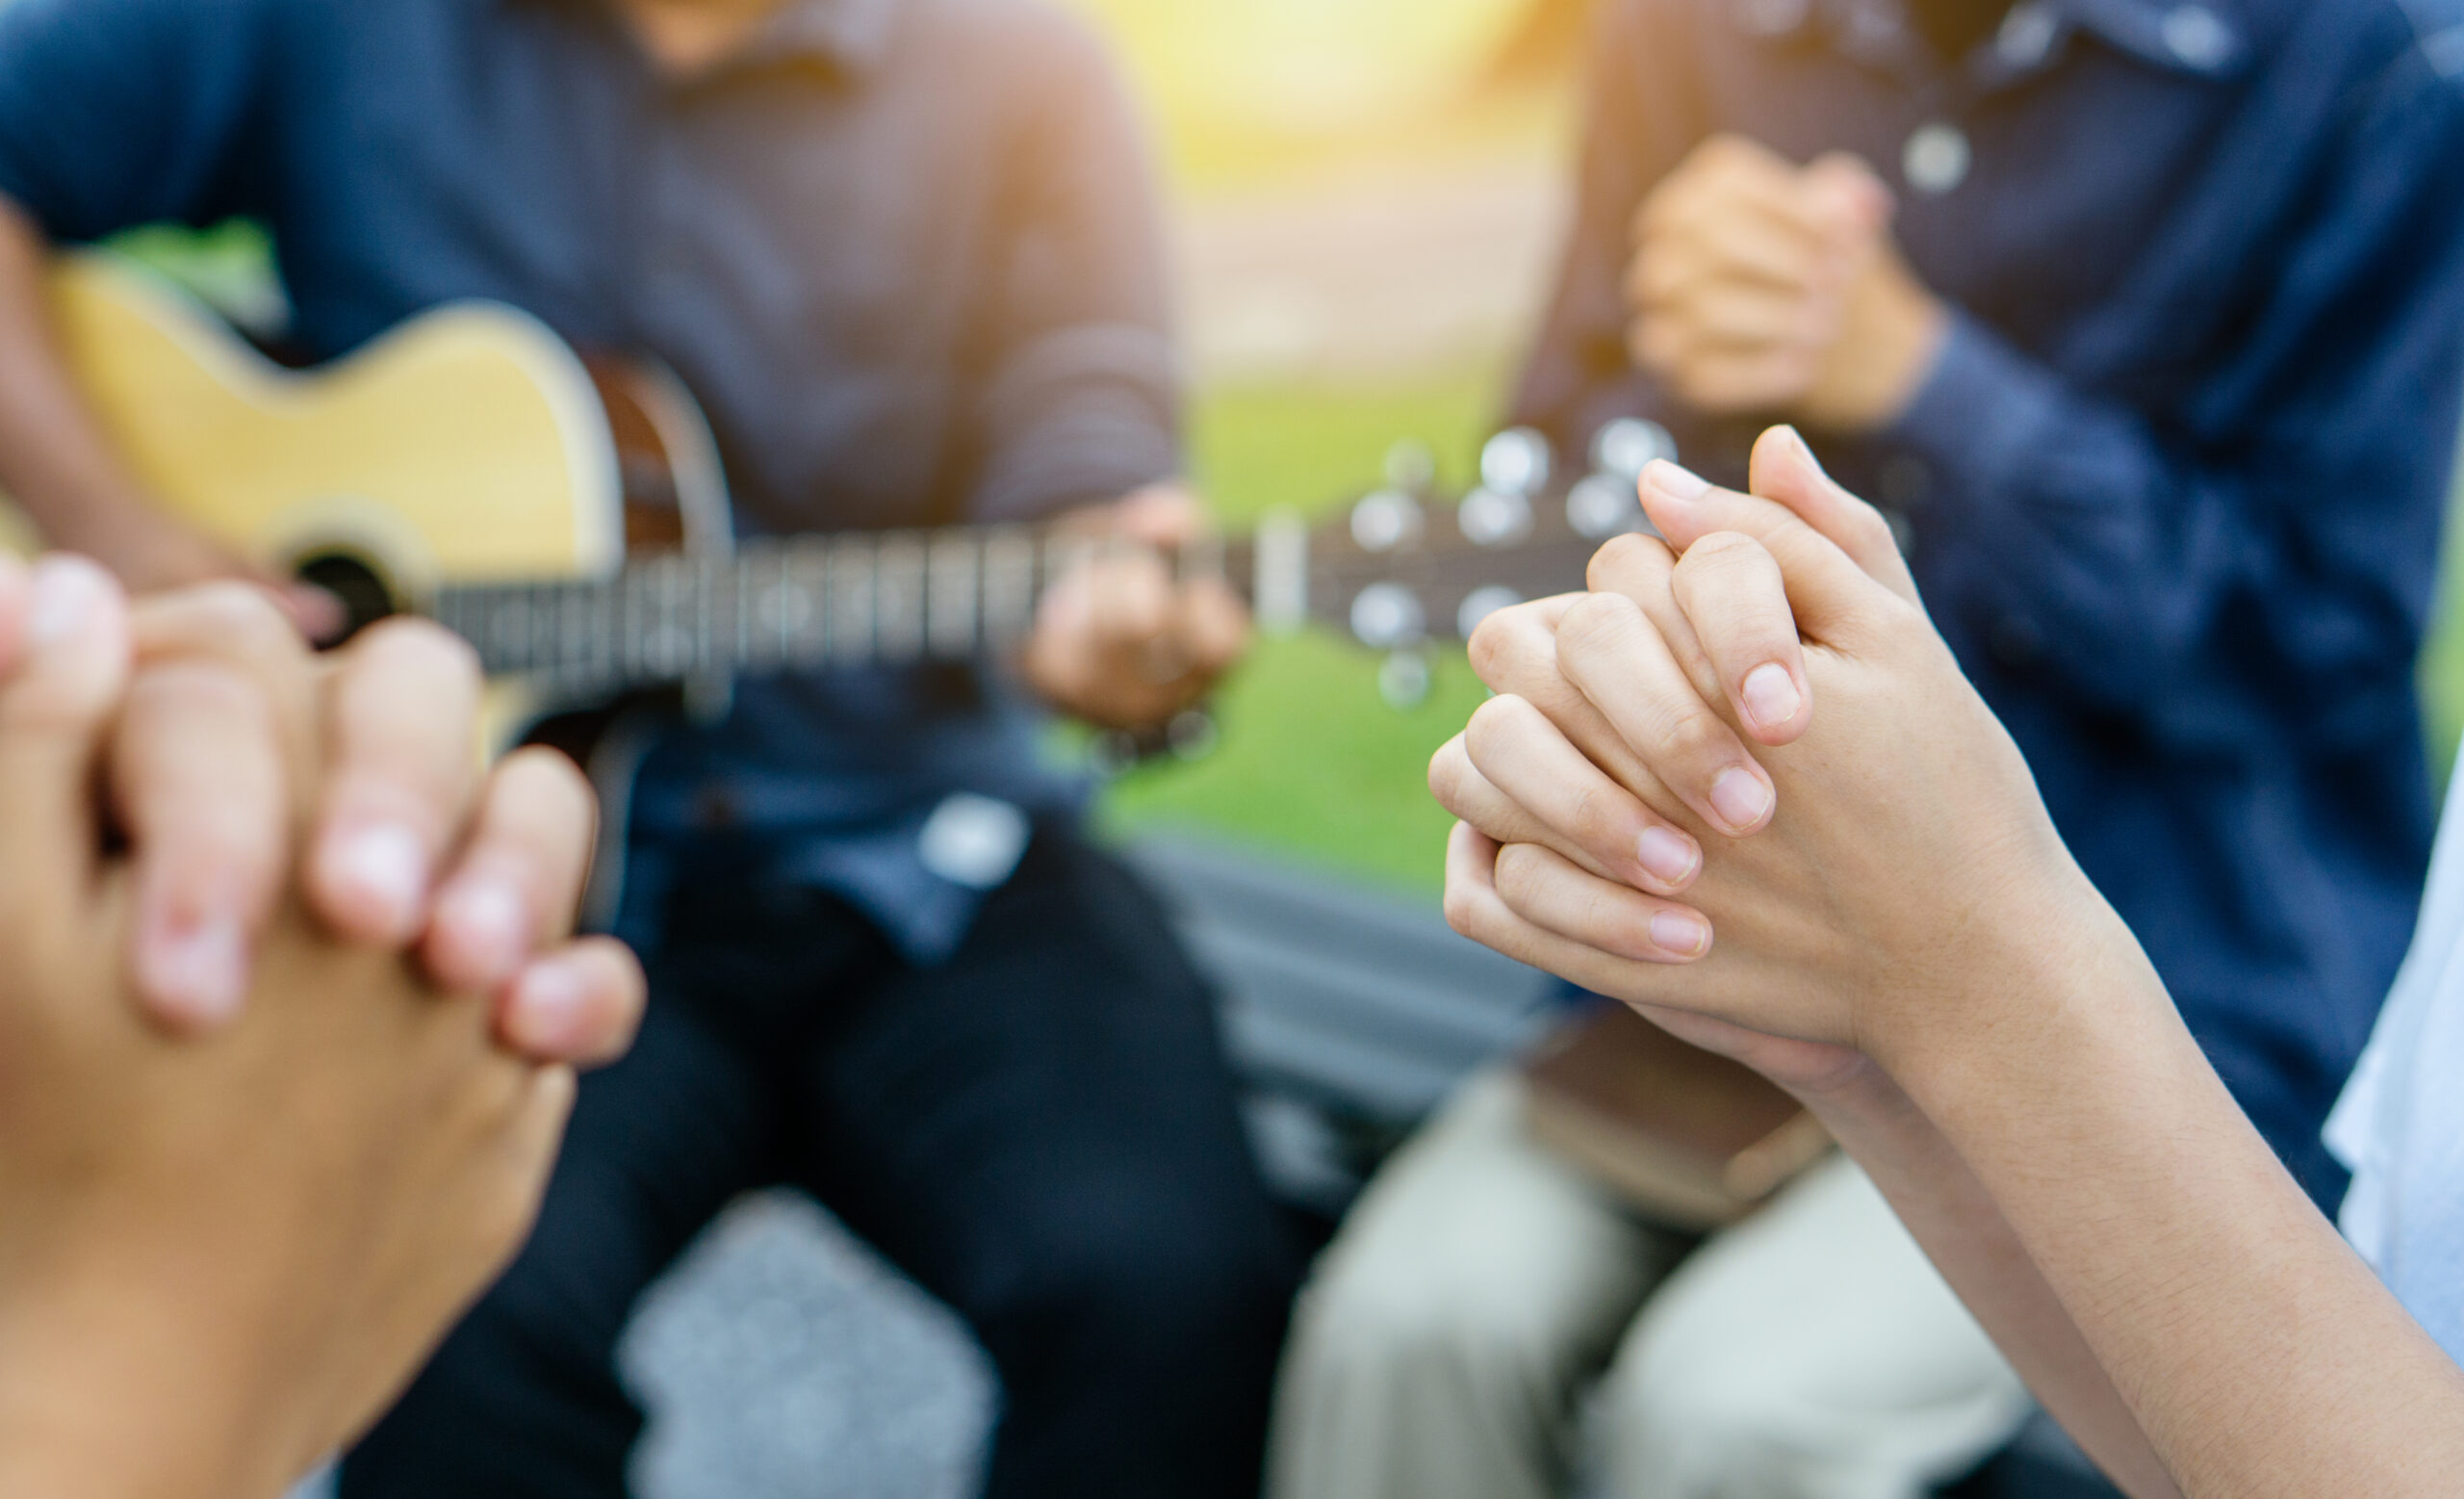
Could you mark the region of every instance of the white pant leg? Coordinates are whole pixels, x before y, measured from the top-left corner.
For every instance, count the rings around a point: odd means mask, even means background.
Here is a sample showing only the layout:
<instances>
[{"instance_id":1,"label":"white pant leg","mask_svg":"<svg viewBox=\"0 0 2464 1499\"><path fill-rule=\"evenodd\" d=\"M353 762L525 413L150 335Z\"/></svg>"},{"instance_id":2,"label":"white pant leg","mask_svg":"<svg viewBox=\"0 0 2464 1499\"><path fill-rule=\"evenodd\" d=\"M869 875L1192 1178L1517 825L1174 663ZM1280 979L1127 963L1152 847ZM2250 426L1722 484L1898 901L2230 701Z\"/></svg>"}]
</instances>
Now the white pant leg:
<instances>
[{"instance_id":1,"label":"white pant leg","mask_svg":"<svg viewBox=\"0 0 2464 1499\"><path fill-rule=\"evenodd\" d=\"M1519 1074L1501 1069L1478 1075L1378 1174L1302 1293L1277 1395L1268 1490L1273 1499L1553 1499L1562 1486L1572 1411L1582 1387L1598 1372L1649 1288L1675 1255L1674 1243L1635 1224L1600 1189L1527 1137Z\"/></svg>"},{"instance_id":2,"label":"white pant leg","mask_svg":"<svg viewBox=\"0 0 2464 1499\"><path fill-rule=\"evenodd\" d=\"M1666 1280L1620 1349L1595 1413L1608 1489L1618 1499L1915 1499L1937 1482L1956 1476L2015 1434L2032 1407L2023 1385L1861 1171L1838 1156L1793 1184L1760 1213L1713 1239Z\"/></svg>"}]
</instances>

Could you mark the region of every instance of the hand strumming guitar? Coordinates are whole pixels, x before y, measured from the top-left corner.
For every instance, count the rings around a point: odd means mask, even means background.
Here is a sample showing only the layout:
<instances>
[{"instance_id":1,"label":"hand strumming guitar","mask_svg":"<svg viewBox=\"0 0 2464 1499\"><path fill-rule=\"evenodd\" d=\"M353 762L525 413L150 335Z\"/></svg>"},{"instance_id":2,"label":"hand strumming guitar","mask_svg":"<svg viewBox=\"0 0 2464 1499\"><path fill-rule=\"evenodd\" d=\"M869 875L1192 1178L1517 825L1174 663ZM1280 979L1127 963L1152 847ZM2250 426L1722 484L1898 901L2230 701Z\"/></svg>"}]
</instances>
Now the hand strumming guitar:
<instances>
[{"instance_id":1,"label":"hand strumming guitar","mask_svg":"<svg viewBox=\"0 0 2464 1499\"><path fill-rule=\"evenodd\" d=\"M218 580L241 581L265 589L307 638L323 641L338 633L346 621L339 602L323 590L275 577L156 504L116 453L92 412L71 383L44 298L44 271L53 250L24 213L0 197L0 486L25 510L52 547L91 556L112 570L131 591L141 594Z\"/></svg>"},{"instance_id":2,"label":"hand strumming guitar","mask_svg":"<svg viewBox=\"0 0 2464 1499\"><path fill-rule=\"evenodd\" d=\"M1220 580L1176 582L1160 550L1182 546L1206 536L1212 525L1196 496L1178 486L1158 485L1111 504L1077 511L1065 522L1134 544L1099 554L1055 583L1044 597L1021 661L1028 681L1054 708L1107 729L1142 729L1163 723L1199 700L1246 649L1249 628L1246 610Z\"/></svg>"}]
</instances>

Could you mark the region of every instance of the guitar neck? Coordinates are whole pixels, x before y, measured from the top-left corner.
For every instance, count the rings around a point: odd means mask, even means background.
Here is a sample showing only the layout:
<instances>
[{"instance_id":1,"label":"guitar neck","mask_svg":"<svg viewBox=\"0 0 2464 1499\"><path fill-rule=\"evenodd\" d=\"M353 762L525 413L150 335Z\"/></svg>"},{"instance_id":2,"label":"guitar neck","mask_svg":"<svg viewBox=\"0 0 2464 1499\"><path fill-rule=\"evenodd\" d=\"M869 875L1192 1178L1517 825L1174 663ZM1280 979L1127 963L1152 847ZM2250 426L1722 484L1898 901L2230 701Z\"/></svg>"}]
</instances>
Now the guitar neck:
<instances>
[{"instance_id":1,"label":"guitar neck","mask_svg":"<svg viewBox=\"0 0 2464 1499\"><path fill-rule=\"evenodd\" d=\"M662 555L631 562L615 578L459 585L442 589L433 601L433 617L473 644L490 674L524 677L567 693L606 693L667 685L694 677L966 660L998 655L1024 641L1049 585L1068 571L1129 544L1045 528L997 527L834 534L748 541L727 556ZM1276 595L1300 586L1270 576L1259 588L1258 546L1216 541L1180 548L1166 558L1183 580L1214 577L1274 610ZM1273 522L1262 529L1270 574L1306 565L1304 550L1274 539L1284 529Z\"/></svg>"}]
</instances>

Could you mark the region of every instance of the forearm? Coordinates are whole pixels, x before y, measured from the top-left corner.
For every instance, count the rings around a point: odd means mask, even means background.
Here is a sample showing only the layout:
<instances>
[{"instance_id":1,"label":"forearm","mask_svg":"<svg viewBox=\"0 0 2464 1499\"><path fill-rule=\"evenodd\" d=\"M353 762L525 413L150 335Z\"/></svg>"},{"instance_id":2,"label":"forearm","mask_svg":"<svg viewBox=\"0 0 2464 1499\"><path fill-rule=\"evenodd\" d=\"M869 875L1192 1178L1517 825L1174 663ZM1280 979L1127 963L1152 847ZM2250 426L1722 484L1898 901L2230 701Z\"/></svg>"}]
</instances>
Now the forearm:
<instances>
[{"instance_id":1,"label":"forearm","mask_svg":"<svg viewBox=\"0 0 2464 1499\"><path fill-rule=\"evenodd\" d=\"M2464 1380L2303 1196L2232 1100L2179 1021L2154 972L2114 913L2087 892L2074 905L2037 912L2029 953L2005 966L1995 991L1967 995L1976 1012L1955 1029L1934 1025L1890 1058L1890 1069L1993 1202L2184 1493L2194 1496L2396 1496L2448 1493L2464 1463Z\"/></svg>"},{"instance_id":2,"label":"forearm","mask_svg":"<svg viewBox=\"0 0 2464 1499\"><path fill-rule=\"evenodd\" d=\"M1996 1204L1951 1145L1898 1086L1877 1069L1868 1068L1844 1086L1800 1096L1875 1183L1945 1278L2050 1413L2134 1499L2162 1499L2179 1492L2127 1406Z\"/></svg>"},{"instance_id":3,"label":"forearm","mask_svg":"<svg viewBox=\"0 0 2464 1499\"><path fill-rule=\"evenodd\" d=\"M39 227L13 203L0 196L0 485L54 544L80 550L97 550L92 539L141 516L143 489L119 462L91 411L74 386L53 322L46 288L52 252Z\"/></svg>"},{"instance_id":4,"label":"forearm","mask_svg":"<svg viewBox=\"0 0 2464 1499\"><path fill-rule=\"evenodd\" d=\"M267 1418L277 1413L251 1394L261 1386L240 1355L262 1341L261 1328L209 1314L202 1285L165 1295L174 1278L116 1276L90 1263L65 1275L26 1274L14 1265L0 1280L0 1494L44 1494L49 1499L275 1499L311 1458L291 1450L302 1443L271 1429Z\"/></svg>"}]
</instances>

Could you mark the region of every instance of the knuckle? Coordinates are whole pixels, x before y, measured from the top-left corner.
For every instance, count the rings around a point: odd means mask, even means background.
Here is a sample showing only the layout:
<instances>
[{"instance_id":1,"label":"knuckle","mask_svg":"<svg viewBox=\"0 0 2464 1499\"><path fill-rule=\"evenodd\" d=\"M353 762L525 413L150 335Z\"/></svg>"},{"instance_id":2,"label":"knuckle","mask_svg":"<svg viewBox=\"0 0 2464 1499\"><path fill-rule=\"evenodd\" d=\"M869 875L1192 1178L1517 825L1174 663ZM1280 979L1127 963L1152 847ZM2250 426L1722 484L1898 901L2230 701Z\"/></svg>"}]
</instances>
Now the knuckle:
<instances>
[{"instance_id":1,"label":"knuckle","mask_svg":"<svg viewBox=\"0 0 2464 1499\"><path fill-rule=\"evenodd\" d=\"M1459 739L1471 763L1476 767L1482 759L1494 757L1511 739L1527 728L1536 711L1527 701L1516 695L1508 693L1490 698L1474 710Z\"/></svg>"},{"instance_id":2,"label":"knuckle","mask_svg":"<svg viewBox=\"0 0 2464 1499\"><path fill-rule=\"evenodd\" d=\"M218 648L261 659L305 658L307 648L289 620L264 589L231 580L203 582L182 592L180 603L183 641L210 649Z\"/></svg>"},{"instance_id":3,"label":"knuckle","mask_svg":"<svg viewBox=\"0 0 2464 1499\"><path fill-rule=\"evenodd\" d=\"M585 840L598 813L595 789L578 765L562 752L542 746L527 746L505 758L492 773L490 807L492 818L511 813L525 828L546 831L554 838L570 837L578 827Z\"/></svg>"},{"instance_id":4,"label":"knuckle","mask_svg":"<svg viewBox=\"0 0 2464 1499\"><path fill-rule=\"evenodd\" d=\"M1560 650L1583 655L1613 646L1628 638L1641 618L1639 607L1630 598L1615 592L1599 592L1586 595L1569 607L1558 625L1557 638Z\"/></svg>"},{"instance_id":5,"label":"knuckle","mask_svg":"<svg viewBox=\"0 0 2464 1499\"><path fill-rule=\"evenodd\" d=\"M1524 645L1538 620L1534 605L1525 603L1493 612L1476 628L1466 648L1475 672L1493 687L1525 652Z\"/></svg>"},{"instance_id":6,"label":"knuckle","mask_svg":"<svg viewBox=\"0 0 2464 1499\"><path fill-rule=\"evenodd\" d=\"M1631 818L1620 798L1601 785L1586 785L1576 791L1568 815L1569 827L1565 830L1577 842L1591 849L1617 849L1630 842Z\"/></svg>"},{"instance_id":7,"label":"knuckle","mask_svg":"<svg viewBox=\"0 0 2464 1499\"><path fill-rule=\"evenodd\" d=\"M1432 756L1427 768L1427 784L1432 796L1443 806L1459 815L1458 806L1462 782L1462 758L1466 753L1462 736L1457 735Z\"/></svg>"},{"instance_id":8,"label":"knuckle","mask_svg":"<svg viewBox=\"0 0 2464 1499\"><path fill-rule=\"evenodd\" d=\"M1728 731L1698 702L1670 705L1659 716L1652 747L1656 758L1673 766L1708 768L1713 762L1727 760Z\"/></svg>"},{"instance_id":9,"label":"knuckle","mask_svg":"<svg viewBox=\"0 0 2464 1499\"><path fill-rule=\"evenodd\" d=\"M1610 538L1595 552L1586 569L1586 584L1594 590L1604 590L1645 579L1667 566L1670 555L1665 543L1655 537L1630 532Z\"/></svg>"},{"instance_id":10,"label":"knuckle","mask_svg":"<svg viewBox=\"0 0 2464 1499\"><path fill-rule=\"evenodd\" d=\"M1846 514L1845 525L1853 544L1869 554L1896 550L1897 543L1888 522L1878 508L1862 501L1855 501L1844 507Z\"/></svg>"},{"instance_id":11,"label":"knuckle","mask_svg":"<svg viewBox=\"0 0 2464 1499\"><path fill-rule=\"evenodd\" d=\"M352 645L353 654L379 670L417 672L424 676L456 681L475 692L482 677L481 660L475 647L459 635L429 620L398 615L370 626Z\"/></svg>"}]
</instances>

